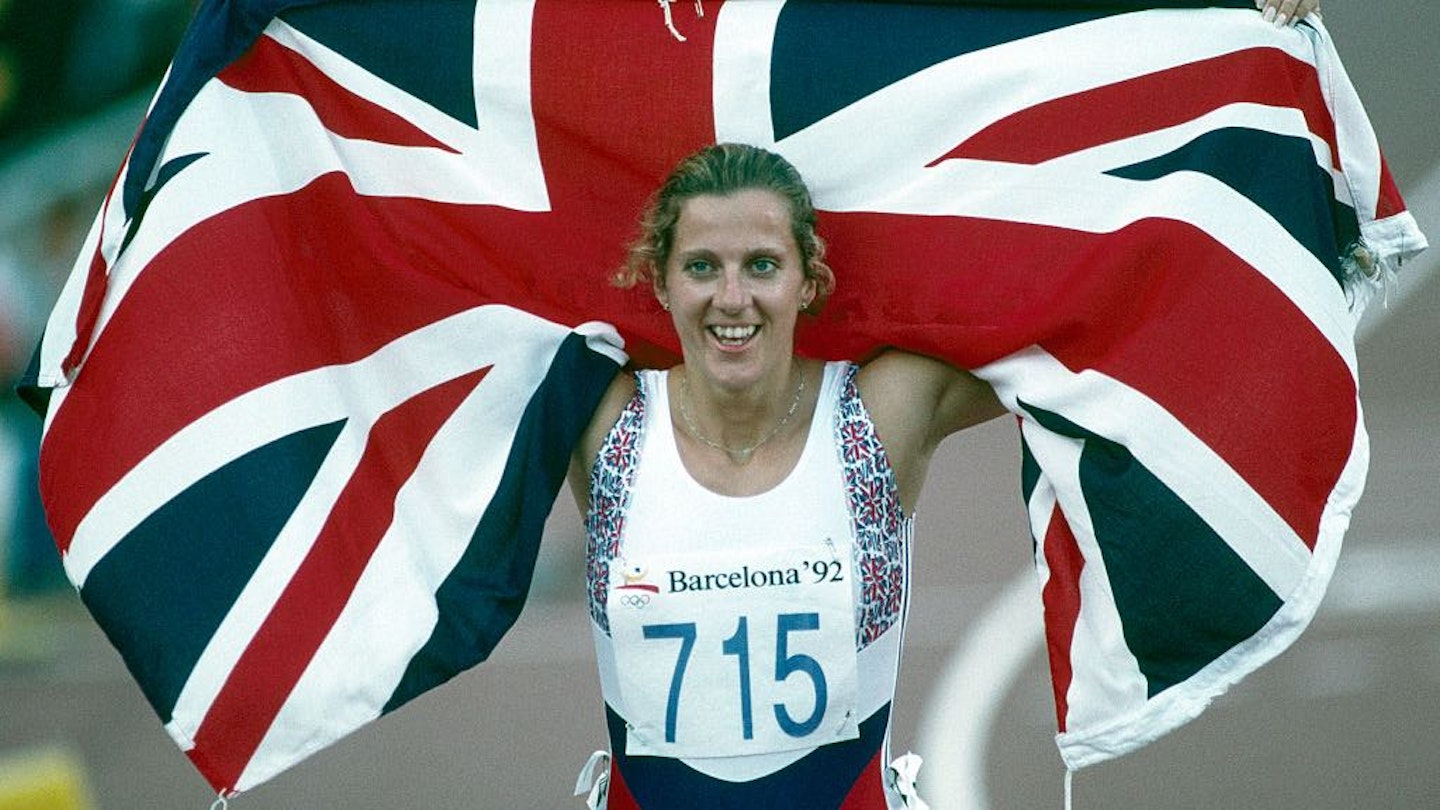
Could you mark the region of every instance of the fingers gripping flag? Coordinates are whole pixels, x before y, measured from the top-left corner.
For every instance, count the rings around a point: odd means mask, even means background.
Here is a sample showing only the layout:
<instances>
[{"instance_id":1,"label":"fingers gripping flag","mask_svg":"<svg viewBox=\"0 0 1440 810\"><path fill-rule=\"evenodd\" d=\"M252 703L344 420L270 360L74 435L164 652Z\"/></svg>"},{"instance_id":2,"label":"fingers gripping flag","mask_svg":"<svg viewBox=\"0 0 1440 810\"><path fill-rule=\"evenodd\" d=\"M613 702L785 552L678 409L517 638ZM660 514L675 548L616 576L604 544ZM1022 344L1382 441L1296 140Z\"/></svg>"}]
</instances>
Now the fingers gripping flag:
<instances>
[{"instance_id":1,"label":"fingers gripping flag","mask_svg":"<svg viewBox=\"0 0 1440 810\"><path fill-rule=\"evenodd\" d=\"M1075 768L1126 752L1194 717L1212 697L1286 647L1311 618L1328 578L1367 464L1352 339L1370 270L1424 248L1329 40L1317 25L1277 31L1249 9L1135 10L1178 3L711 2L677 42L650 1L286 2L204 3L81 253L36 358L35 392L48 392L40 485L68 572L174 737L219 791L245 790L486 657L522 608L540 534L578 434L625 357L660 364L679 351L662 312L644 293L607 286L644 199L678 158L714 140L748 141L785 153L811 182L841 285L825 312L801 329L802 352L859 359L889 344L942 357L989 379L1021 424L1024 502L1036 541L1063 757Z\"/></svg>"}]
</instances>

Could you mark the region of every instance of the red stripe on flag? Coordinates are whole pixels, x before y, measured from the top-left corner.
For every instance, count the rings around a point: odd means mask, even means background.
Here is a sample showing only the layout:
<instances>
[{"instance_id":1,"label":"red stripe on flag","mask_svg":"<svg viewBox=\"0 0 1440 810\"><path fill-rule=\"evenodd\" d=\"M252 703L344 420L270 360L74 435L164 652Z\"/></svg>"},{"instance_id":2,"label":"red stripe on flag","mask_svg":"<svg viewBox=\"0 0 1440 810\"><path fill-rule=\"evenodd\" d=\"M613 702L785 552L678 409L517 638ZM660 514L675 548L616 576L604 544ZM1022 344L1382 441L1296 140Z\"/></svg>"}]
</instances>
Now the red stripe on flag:
<instances>
[{"instance_id":1,"label":"red stripe on flag","mask_svg":"<svg viewBox=\"0 0 1440 810\"><path fill-rule=\"evenodd\" d=\"M431 147L455 153L454 149L432 137L410 122L390 110L371 102L343 87L302 56L267 36L261 36L247 53L217 75L221 81L238 90L255 93L284 93L303 97L316 113L325 128L343 137L404 146Z\"/></svg>"},{"instance_id":2,"label":"red stripe on flag","mask_svg":"<svg viewBox=\"0 0 1440 810\"><path fill-rule=\"evenodd\" d=\"M1150 219L1115 234L1105 249L1124 261L1100 257L1092 275L1078 274L1067 290L1086 303L1074 313L1085 325L1084 334L1062 329L1040 344L1073 371L1095 368L1152 398L1220 456L1266 500L1312 550L1315 545L1324 508L1350 456L1358 422L1356 382L1343 359L1309 319L1276 286L1221 245L1190 228Z\"/></svg>"},{"instance_id":3,"label":"red stripe on flag","mask_svg":"<svg viewBox=\"0 0 1440 810\"><path fill-rule=\"evenodd\" d=\"M972 369L1038 343L1072 370L1100 370L1156 401L1229 464L1314 548L1322 511L1351 453L1357 421L1355 381L1343 359L1302 311L1267 279L1195 226L1170 220L1143 220L1113 233L1097 234L1024 224L959 218L827 213L832 255L845 257L833 303L801 336L800 349L821 356L856 356L877 345L901 345ZM936 257L961 257L938 267Z\"/></svg>"},{"instance_id":4,"label":"red stripe on flag","mask_svg":"<svg viewBox=\"0 0 1440 810\"><path fill-rule=\"evenodd\" d=\"M1068 711L1068 693L1073 675L1070 653L1081 604L1079 581L1085 559L1058 503L1053 509L1042 543L1042 549L1049 572L1042 594L1044 618L1058 729L1062 734L1065 730Z\"/></svg>"},{"instance_id":5,"label":"red stripe on flag","mask_svg":"<svg viewBox=\"0 0 1440 810\"><path fill-rule=\"evenodd\" d=\"M68 548L76 527L100 496L157 446L200 416L254 388L313 368L358 360L408 332L485 301L449 267L436 267L439 260L458 266L468 261L461 248L448 255L437 245L429 256L420 248L436 227L417 225L412 242L399 241L381 221L407 224L421 218L414 210L436 207L420 201L387 200L382 213L375 202L356 197L345 176L329 174L292 195L253 201L200 224L175 239L140 275L106 325L46 435L41 458L40 482L50 524L62 552Z\"/></svg>"},{"instance_id":6,"label":"red stripe on flag","mask_svg":"<svg viewBox=\"0 0 1440 810\"><path fill-rule=\"evenodd\" d=\"M619 266L641 204L676 160L715 137L710 109L712 26L696 26L689 43L675 43L649 7L627 3L606 7L612 20L599 37L587 18L558 3L536 6L532 103L553 211L531 213L410 199L357 197L344 175L327 175L291 195L246 202L192 228L174 240L140 275L111 319L46 435L40 486L61 552L68 549L76 527L101 496L160 443L203 414L253 388L318 366L355 361L408 332L474 305L503 302L567 324L577 314L614 321L643 356L661 356L645 344L674 347L673 331L646 291L618 291L606 284L607 268ZM343 97L322 91L329 80L282 46L263 38L253 67L225 74L240 87ZM577 283L575 268L593 268L594 276ZM650 126L613 126L615 120L652 122ZM282 78L292 68L309 78Z\"/></svg>"},{"instance_id":7,"label":"red stripe on flag","mask_svg":"<svg viewBox=\"0 0 1440 810\"><path fill-rule=\"evenodd\" d=\"M103 223L101 237L90 260L75 323L76 337L62 362L60 370L67 375L72 375L84 359L95 329L103 303L108 284L108 269L103 252ZM102 224L104 216L102 211Z\"/></svg>"},{"instance_id":8,"label":"red stripe on flag","mask_svg":"<svg viewBox=\"0 0 1440 810\"><path fill-rule=\"evenodd\" d=\"M624 337L631 360L643 366L663 366L675 363L679 349L670 320L660 309L649 289L617 290L607 281L625 259L625 243L638 234L638 216L647 198L681 158L716 140L713 104L714 22L720 10L683 29L688 41L676 42L651 3L605 3L603 26L566 3L536 3L532 47L532 108L554 216L549 220L509 218L502 227L516 237L485 246L488 251L513 251L523 267L535 263L541 244L547 269L535 274L533 284L543 290L542 299L566 302L569 312L614 323ZM583 267L578 275L548 268Z\"/></svg>"},{"instance_id":9,"label":"red stripe on flag","mask_svg":"<svg viewBox=\"0 0 1440 810\"><path fill-rule=\"evenodd\" d=\"M1378 197L1373 215L1374 219L1381 220L1404 212L1408 209L1405 204L1387 161L1382 158L1380 164L1380 185ZM1362 222L1368 212L1361 211Z\"/></svg>"},{"instance_id":10,"label":"red stripe on flag","mask_svg":"<svg viewBox=\"0 0 1440 810\"><path fill-rule=\"evenodd\" d=\"M1319 89L1314 67L1273 48L1253 48L1160 71L1034 105L986 127L934 162L962 158L1033 164L1095 146L1185 123L1227 105L1245 102L1285 108L1299 106L1310 130L1330 145L1333 162L1337 153L1335 125ZM1214 81L1216 75L1226 76L1226 81Z\"/></svg>"},{"instance_id":11,"label":"red stripe on flag","mask_svg":"<svg viewBox=\"0 0 1440 810\"><path fill-rule=\"evenodd\" d=\"M362 458L310 550L265 621L236 664L196 732L192 758L205 764L207 779L218 788L234 787L280 710L349 601L357 583L394 518L395 496L412 474L436 432L487 373L489 368L455 379L417 395L380 418L370 432Z\"/></svg>"},{"instance_id":12,"label":"red stripe on flag","mask_svg":"<svg viewBox=\"0 0 1440 810\"><path fill-rule=\"evenodd\" d=\"M682 157L715 140L713 101L714 25L710 18L686 29L687 42L677 42L660 22L653 3L607 3L604 26L597 29L593 18L564 3L540 3L535 6L532 63L532 105L540 132L543 163L556 173L547 176L558 211L573 204L624 203L617 208L609 204L599 205L595 213L620 225L614 232L626 236L634 233L640 204Z\"/></svg>"},{"instance_id":13,"label":"red stripe on flag","mask_svg":"<svg viewBox=\"0 0 1440 810\"><path fill-rule=\"evenodd\" d=\"M72 377L83 361L92 341L107 290L109 266L103 251L106 243L105 231L109 208L116 195L122 193L121 181L128 169L128 163L123 163L111 183L99 215L99 226L95 249L89 264L75 323L76 336L61 365L61 372ZM139 137L138 131L127 152L127 162ZM126 227L132 227L134 223L127 216Z\"/></svg>"}]
</instances>

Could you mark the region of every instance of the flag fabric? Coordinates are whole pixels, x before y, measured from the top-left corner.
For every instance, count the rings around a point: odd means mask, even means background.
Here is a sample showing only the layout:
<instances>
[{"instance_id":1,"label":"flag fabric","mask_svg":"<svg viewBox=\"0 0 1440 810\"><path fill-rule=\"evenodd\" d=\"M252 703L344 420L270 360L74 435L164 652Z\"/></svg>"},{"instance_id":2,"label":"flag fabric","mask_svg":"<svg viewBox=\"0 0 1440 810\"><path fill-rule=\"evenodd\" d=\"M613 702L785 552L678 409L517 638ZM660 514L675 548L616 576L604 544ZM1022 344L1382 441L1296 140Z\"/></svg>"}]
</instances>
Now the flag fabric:
<instances>
[{"instance_id":1,"label":"flag fabric","mask_svg":"<svg viewBox=\"0 0 1440 810\"><path fill-rule=\"evenodd\" d=\"M888 345L943 357L988 379L1020 423L1023 503L1033 529L1063 758L1074 769L1130 751L1196 716L1215 695L1284 649L1306 625L1322 595L1367 467L1352 335L1374 274L1423 247L1329 38L1317 23L1279 31L1240 3L920 3L739 0L670 7L679 41L649 0L274 0L204 3L98 217L36 355L31 390L45 414L40 486L67 572L174 738L219 792L244 791L485 658L522 609L541 532L578 434L619 366L666 364L679 350L666 318L647 292L609 286L645 197L679 158L712 141L747 141L784 153L811 183L840 286L824 312L801 328L803 354L861 359Z\"/></svg>"}]
</instances>

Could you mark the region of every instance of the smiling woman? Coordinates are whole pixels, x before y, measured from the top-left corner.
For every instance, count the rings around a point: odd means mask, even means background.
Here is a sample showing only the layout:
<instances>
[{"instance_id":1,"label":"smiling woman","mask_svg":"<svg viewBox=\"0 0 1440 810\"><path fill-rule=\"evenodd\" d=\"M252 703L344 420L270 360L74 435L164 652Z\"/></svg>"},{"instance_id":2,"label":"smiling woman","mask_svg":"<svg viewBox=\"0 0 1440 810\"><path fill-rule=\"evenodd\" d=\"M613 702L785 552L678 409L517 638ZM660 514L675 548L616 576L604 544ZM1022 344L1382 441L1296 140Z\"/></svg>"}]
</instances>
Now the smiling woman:
<instances>
[{"instance_id":1,"label":"smiling woman","mask_svg":"<svg viewBox=\"0 0 1440 810\"><path fill-rule=\"evenodd\" d=\"M721 143L683 160L652 200L621 283L649 283L678 335L684 362L672 370L623 376L615 382L571 461L571 486L586 517L588 594L615 761L592 793L592 806L626 807L743 806L886 808L918 805L907 763L890 764L889 723L910 574L911 510L934 448L945 435L1003 412L990 387L964 371L920 356L890 351L861 366L796 357L793 337L800 315L819 306L834 287L808 191L793 166L776 154L751 146ZM760 588L700 587L732 580L735 571L791 572ZM649 576L657 586L650 600L626 599L627 591Z\"/></svg>"},{"instance_id":2,"label":"smiling woman","mask_svg":"<svg viewBox=\"0 0 1440 810\"><path fill-rule=\"evenodd\" d=\"M656 276L655 293L664 308L671 312L686 361L682 382L701 400L721 394L746 395L758 405L768 392L795 389L794 374L785 359L792 354L794 331L799 312L807 308L817 292L817 283L801 271L801 257L788 228L786 202L771 192L751 188L725 197L703 196L688 201L675 230L675 246L664 273ZM724 442L726 431L742 442L756 438L740 435L744 425L718 425Z\"/></svg>"}]
</instances>

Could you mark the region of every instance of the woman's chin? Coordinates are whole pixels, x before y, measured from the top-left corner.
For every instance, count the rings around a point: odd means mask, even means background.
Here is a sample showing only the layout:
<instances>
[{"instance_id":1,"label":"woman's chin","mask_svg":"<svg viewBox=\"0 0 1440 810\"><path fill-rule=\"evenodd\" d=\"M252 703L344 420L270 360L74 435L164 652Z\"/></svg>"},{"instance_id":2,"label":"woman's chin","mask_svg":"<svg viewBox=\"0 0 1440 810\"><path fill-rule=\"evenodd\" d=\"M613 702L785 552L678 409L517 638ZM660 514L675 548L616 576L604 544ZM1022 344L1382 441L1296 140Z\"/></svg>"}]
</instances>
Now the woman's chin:
<instances>
[{"instance_id":1,"label":"woman's chin","mask_svg":"<svg viewBox=\"0 0 1440 810\"><path fill-rule=\"evenodd\" d=\"M699 372L698 377L714 387L731 391L742 391L751 388L766 376L764 364L756 352L711 351L704 362L699 363L692 369L692 373Z\"/></svg>"}]
</instances>

